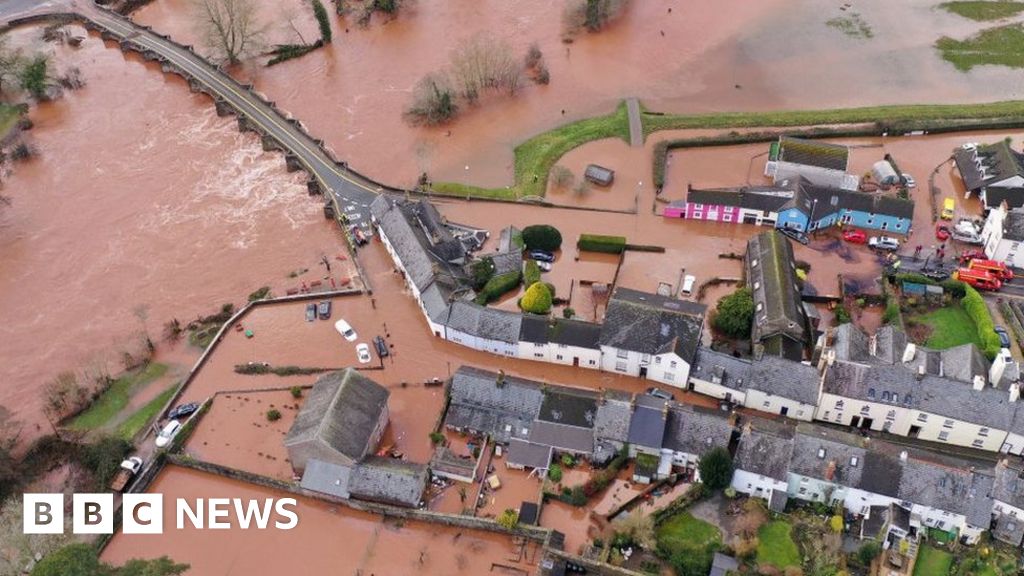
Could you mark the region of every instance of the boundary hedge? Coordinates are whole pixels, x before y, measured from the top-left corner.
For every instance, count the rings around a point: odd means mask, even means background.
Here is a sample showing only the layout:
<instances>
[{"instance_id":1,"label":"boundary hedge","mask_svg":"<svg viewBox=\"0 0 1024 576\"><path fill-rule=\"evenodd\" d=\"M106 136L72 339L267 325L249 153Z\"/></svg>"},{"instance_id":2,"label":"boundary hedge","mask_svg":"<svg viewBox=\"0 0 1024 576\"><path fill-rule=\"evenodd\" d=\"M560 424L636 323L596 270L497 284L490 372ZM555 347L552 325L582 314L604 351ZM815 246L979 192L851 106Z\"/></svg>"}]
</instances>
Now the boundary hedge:
<instances>
[{"instance_id":1,"label":"boundary hedge","mask_svg":"<svg viewBox=\"0 0 1024 576\"><path fill-rule=\"evenodd\" d=\"M624 236L617 236L590 234L581 234L577 242L577 246L578 250L614 254L620 254L626 250L627 240Z\"/></svg>"},{"instance_id":2,"label":"boundary hedge","mask_svg":"<svg viewBox=\"0 0 1024 576\"><path fill-rule=\"evenodd\" d=\"M522 278L522 273L519 271L515 271L492 277L480 291L474 301L478 304L484 305L500 297L518 286Z\"/></svg>"}]
</instances>

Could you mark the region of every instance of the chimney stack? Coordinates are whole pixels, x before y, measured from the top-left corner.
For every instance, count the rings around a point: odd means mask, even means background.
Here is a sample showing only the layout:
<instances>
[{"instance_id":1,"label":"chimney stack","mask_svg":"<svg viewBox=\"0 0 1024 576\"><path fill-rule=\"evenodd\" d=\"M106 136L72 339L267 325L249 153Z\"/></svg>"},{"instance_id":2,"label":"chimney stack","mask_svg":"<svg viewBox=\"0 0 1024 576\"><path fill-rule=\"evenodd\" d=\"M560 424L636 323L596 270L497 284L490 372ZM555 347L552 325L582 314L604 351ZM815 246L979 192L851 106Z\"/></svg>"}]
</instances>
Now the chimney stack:
<instances>
[{"instance_id":1,"label":"chimney stack","mask_svg":"<svg viewBox=\"0 0 1024 576\"><path fill-rule=\"evenodd\" d=\"M989 380L993 386L997 386L1002 379L1008 364L1013 361L1010 351L1003 348L993 361L989 371Z\"/></svg>"},{"instance_id":2,"label":"chimney stack","mask_svg":"<svg viewBox=\"0 0 1024 576\"><path fill-rule=\"evenodd\" d=\"M908 458L908 454L907 451L901 451L899 457L901 462L906 462Z\"/></svg>"},{"instance_id":3,"label":"chimney stack","mask_svg":"<svg viewBox=\"0 0 1024 576\"><path fill-rule=\"evenodd\" d=\"M985 388L986 380L984 376L980 375L975 375L973 381L973 389L977 391L983 390Z\"/></svg>"},{"instance_id":4,"label":"chimney stack","mask_svg":"<svg viewBox=\"0 0 1024 576\"><path fill-rule=\"evenodd\" d=\"M873 357L877 356L877 333L869 336L869 355Z\"/></svg>"},{"instance_id":5,"label":"chimney stack","mask_svg":"<svg viewBox=\"0 0 1024 576\"><path fill-rule=\"evenodd\" d=\"M1020 383L1015 382L1010 385L1009 390L1009 402L1017 402L1020 397Z\"/></svg>"},{"instance_id":6,"label":"chimney stack","mask_svg":"<svg viewBox=\"0 0 1024 576\"><path fill-rule=\"evenodd\" d=\"M918 366L917 376L916 374L916 376L918 381L923 380L923 379L926 374L926 369L924 364L922 364Z\"/></svg>"},{"instance_id":7,"label":"chimney stack","mask_svg":"<svg viewBox=\"0 0 1024 576\"><path fill-rule=\"evenodd\" d=\"M903 364L912 361L916 354L916 345L912 343L908 343L903 354L902 360Z\"/></svg>"}]
</instances>

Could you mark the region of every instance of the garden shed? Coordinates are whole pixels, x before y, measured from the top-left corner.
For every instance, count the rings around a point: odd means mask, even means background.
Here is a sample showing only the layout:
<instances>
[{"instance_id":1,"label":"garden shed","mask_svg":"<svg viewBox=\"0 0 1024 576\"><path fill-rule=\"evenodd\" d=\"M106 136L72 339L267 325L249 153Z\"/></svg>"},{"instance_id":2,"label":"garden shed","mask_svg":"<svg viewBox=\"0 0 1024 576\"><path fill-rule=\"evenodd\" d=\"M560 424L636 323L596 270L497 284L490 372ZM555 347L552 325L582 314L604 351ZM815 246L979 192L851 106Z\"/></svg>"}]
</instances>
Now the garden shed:
<instances>
[{"instance_id":1,"label":"garden shed","mask_svg":"<svg viewBox=\"0 0 1024 576\"><path fill-rule=\"evenodd\" d=\"M604 167L595 164L591 164L586 167L584 174L585 179L596 185L603 186L610 186L614 180L614 171Z\"/></svg>"}]
</instances>

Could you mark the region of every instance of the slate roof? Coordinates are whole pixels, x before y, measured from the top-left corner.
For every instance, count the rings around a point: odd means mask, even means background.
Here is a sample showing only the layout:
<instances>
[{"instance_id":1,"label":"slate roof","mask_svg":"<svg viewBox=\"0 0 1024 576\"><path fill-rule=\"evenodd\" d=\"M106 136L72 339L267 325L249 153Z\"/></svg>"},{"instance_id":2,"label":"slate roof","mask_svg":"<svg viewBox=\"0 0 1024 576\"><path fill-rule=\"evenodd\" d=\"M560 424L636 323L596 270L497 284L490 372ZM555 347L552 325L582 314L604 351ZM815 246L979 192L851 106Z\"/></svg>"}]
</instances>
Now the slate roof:
<instances>
[{"instance_id":1,"label":"slate roof","mask_svg":"<svg viewBox=\"0 0 1024 576\"><path fill-rule=\"evenodd\" d=\"M987 386L981 390L974 390L972 384L929 374L920 377L902 365L872 365L837 360L825 373L824 391L834 395L885 404L898 405L958 420L970 422L1008 431L1014 421L1016 405L1010 402L1007 391Z\"/></svg>"},{"instance_id":2,"label":"slate roof","mask_svg":"<svg viewBox=\"0 0 1024 576\"><path fill-rule=\"evenodd\" d=\"M467 477L473 477L476 469L476 460L471 457L459 456L446 446L438 446L435 449L430 461L429 466L430 470L435 473L447 473Z\"/></svg>"},{"instance_id":3,"label":"slate roof","mask_svg":"<svg viewBox=\"0 0 1024 576\"><path fill-rule=\"evenodd\" d=\"M615 391L605 391L604 400L598 402L594 428L595 437L599 440L609 440L617 442L626 442L628 438L631 412L630 401L631 395Z\"/></svg>"},{"instance_id":4,"label":"slate roof","mask_svg":"<svg viewBox=\"0 0 1024 576\"><path fill-rule=\"evenodd\" d=\"M371 456L354 467L349 480L349 492L353 498L410 507L418 507L427 484L428 470L426 465L391 458Z\"/></svg>"},{"instance_id":5,"label":"slate roof","mask_svg":"<svg viewBox=\"0 0 1024 576\"><path fill-rule=\"evenodd\" d=\"M542 344L553 343L597 350L599 346L599 340L602 328L600 324L578 320L559 318L552 318L530 314L522 314L520 341Z\"/></svg>"},{"instance_id":6,"label":"slate roof","mask_svg":"<svg viewBox=\"0 0 1024 576\"><path fill-rule=\"evenodd\" d=\"M451 329L486 339L509 343L518 343L522 320L522 315L518 313L482 306L466 300L458 300L452 303L448 320L446 326Z\"/></svg>"},{"instance_id":7,"label":"slate roof","mask_svg":"<svg viewBox=\"0 0 1024 576\"><path fill-rule=\"evenodd\" d=\"M755 390L807 404L816 405L818 401L820 385L820 376L816 368L802 363L765 354L761 359L752 362L746 387Z\"/></svg>"},{"instance_id":8,"label":"slate roof","mask_svg":"<svg viewBox=\"0 0 1024 576\"><path fill-rule=\"evenodd\" d=\"M688 405L676 404L669 411L663 443L663 447L674 451L700 456L716 447L728 447L734 427L726 416L718 411Z\"/></svg>"},{"instance_id":9,"label":"slate roof","mask_svg":"<svg viewBox=\"0 0 1024 576\"><path fill-rule=\"evenodd\" d=\"M1013 241L1024 241L1024 210L1020 209L1010 209L1007 213L1003 223L1003 239Z\"/></svg>"},{"instance_id":10,"label":"slate roof","mask_svg":"<svg viewBox=\"0 0 1024 576\"><path fill-rule=\"evenodd\" d=\"M368 445L382 411L386 409L389 391L351 368L327 374L317 380L283 441L287 447L310 441L318 441L353 460L358 460L376 448Z\"/></svg>"},{"instance_id":11,"label":"slate roof","mask_svg":"<svg viewBox=\"0 0 1024 576\"><path fill-rule=\"evenodd\" d=\"M732 206L761 211L778 212L793 199L794 190L772 186L755 186L749 187L706 189L688 189L686 201L672 203L678 207L685 203L691 203L705 205Z\"/></svg>"},{"instance_id":12,"label":"slate roof","mask_svg":"<svg viewBox=\"0 0 1024 576\"><path fill-rule=\"evenodd\" d=\"M686 362L691 363L699 343L706 306L696 303L620 287L615 290L608 305L599 340L600 345L647 354L675 353Z\"/></svg>"},{"instance_id":13,"label":"slate roof","mask_svg":"<svg viewBox=\"0 0 1024 576\"><path fill-rule=\"evenodd\" d=\"M331 463L311 458L307 463L301 482L301 488L338 497L348 499L350 496L348 488L352 467L350 466Z\"/></svg>"},{"instance_id":14,"label":"slate roof","mask_svg":"<svg viewBox=\"0 0 1024 576\"><path fill-rule=\"evenodd\" d=\"M550 465L553 450L551 446L538 444L518 439L512 439L509 444L507 462L511 464L523 466L528 468L545 469Z\"/></svg>"},{"instance_id":15,"label":"slate roof","mask_svg":"<svg viewBox=\"0 0 1024 576\"><path fill-rule=\"evenodd\" d=\"M752 290L755 307L752 337L754 341L761 341L773 336L781 335L803 344L808 341L807 322L802 305L792 248L790 241L775 231L767 231L748 239L745 260L747 286ZM791 359L798 360L803 358L797 357Z\"/></svg>"},{"instance_id":16,"label":"slate roof","mask_svg":"<svg viewBox=\"0 0 1024 576\"><path fill-rule=\"evenodd\" d=\"M516 236L521 236L521 230L513 226L509 226L502 229L499 236L498 247L498 252L513 252L518 250L521 254L522 247L518 245L513 241Z\"/></svg>"},{"instance_id":17,"label":"slate roof","mask_svg":"<svg viewBox=\"0 0 1024 576\"><path fill-rule=\"evenodd\" d=\"M578 427L593 428L596 417L598 394L588 390L580 390L557 387L550 387L545 392L543 401L538 416L538 420Z\"/></svg>"},{"instance_id":18,"label":"slate roof","mask_svg":"<svg viewBox=\"0 0 1024 576\"><path fill-rule=\"evenodd\" d=\"M699 347L696 353L694 362L690 372L690 377L710 382L737 390L745 390L750 377L751 364L749 360L734 357L730 354L715 351L705 347Z\"/></svg>"},{"instance_id":19,"label":"slate roof","mask_svg":"<svg viewBox=\"0 0 1024 576\"><path fill-rule=\"evenodd\" d=\"M506 375L501 386L497 384L499 374L475 368L463 366L459 368L453 376L449 390L450 402L445 424L452 427L467 428L491 434L498 442L507 442L513 437L523 437L521 429L530 427L539 412L543 397L540 385L535 382ZM505 430L509 425L512 430Z\"/></svg>"},{"instance_id":20,"label":"slate roof","mask_svg":"<svg viewBox=\"0 0 1024 576\"><path fill-rule=\"evenodd\" d=\"M530 429L528 439L531 443L549 446L561 450L589 454L594 450L594 433L592 428L586 427L580 427L539 420L534 422Z\"/></svg>"},{"instance_id":21,"label":"slate roof","mask_svg":"<svg viewBox=\"0 0 1024 576\"><path fill-rule=\"evenodd\" d=\"M635 404L631 417L627 439L629 443L643 447L660 449L663 445L667 422L667 409L668 401L645 395L637 395L634 400Z\"/></svg>"},{"instance_id":22,"label":"slate roof","mask_svg":"<svg viewBox=\"0 0 1024 576\"><path fill-rule=\"evenodd\" d=\"M978 146L976 150L969 150L958 147L954 152L954 158L955 162L967 189L973 192L983 188L1015 176L1024 176L1024 156L1011 148L1010 144L1004 141L1000 141L996 143ZM981 159L981 168L976 162ZM998 202L989 206L997 206Z\"/></svg>"},{"instance_id":23,"label":"slate roof","mask_svg":"<svg viewBox=\"0 0 1024 576\"><path fill-rule=\"evenodd\" d=\"M868 452L863 439L851 434L819 426L798 426L795 438L790 469L792 473L850 487L860 487L864 466Z\"/></svg>"},{"instance_id":24,"label":"slate roof","mask_svg":"<svg viewBox=\"0 0 1024 576\"><path fill-rule=\"evenodd\" d=\"M501 251L488 255L494 263L494 275L496 276L522 270L523 265L522 248L517 248L510 251Z\"/></svg>"},{"instance_id":25,"label":"slate roof","mask_svg":"<svg viewBox=\"0 0 1024 576\"><path fill-rule=\"evenodd\" d=\"M943 374L947 377L964 382L972 382L975 376L988 377L989 363L974 343L958 346L942 350L940 356L942 363Z\"/></svg>"},{"instance_id":26,"label":"slate roof","mask_svg":"<svg viewBox=\"0 0 1024 576\"><path fill-rule=\"evenodd\" d=\"M831 348L834 352L837 360L866 361L870 359L869 336L853 323L846 323L835 328L832 333L833 341Z\"/></svg>"},{"instance_id":27,"label":"slate roof","mask_svg":"<svg viewBox=\"0 0 1024 576\"><path fill-rule=\"evenodd\" d=\"M756 418L745 426L734 459L735 468L784 482L788 481L789 464L793 451L794 428L785 424Z\"/></svg>"},{"instance_id":28,"label":"slate roof","mask_svg":"<svg viewBox=\"0 0 1024 576\"><path fill-rule=\"evenodd\" d=\"M999 464L995 469L995 480L992 494L995 499L1018 508L1024 509L1024 471L1018 466L1010 466L1004 461Z\"/></svg>"},{"instance_id":29,"label":"slate roof","mask_svg":"<svg viewBox=\"0 0 1024 576\"><path fill-rule=\"evenodd\" d=\"M1007 515L1000 515L995 521L991 530L993 535L996 539L1019 548L1024 537L1024 520Z\"/></svg>"},{"instance_id":30,"label":"slate roof","mask_svg":"<svg viewBox=\"0 0 1024 576\"><path fill-rule=\"evenodd\" d=\"M779 140L779 152L777 158L778 162L786 162L840 171L846 171L849 159L849 149L845 146L819 141L783 136Z\"/></svg>"},{"instance_id":31,"label":"slate roof","mask_svg":"<svg viewBox=\"0 0 1024 576\"><path fill-rule=\"evenodd\" d=\"M914 202L890 195L878 193L869 193L817 185L802 176L780 180L775 188L790 191L792 199L779 210L795 209L817 221L846 210L890 216L896 218L913 219Z\"/></svg>"},{"instance_id":32,"label":"slate roof","mask_svg":"<svg viewBox=\"0 0 1024 576\"><path fill-rule=\"evenodd\" d=\"M910 457L903 465L904 469L900 484L899 497L905 500L965 516L968 523L974 526L987 529L990 523L993 503L990 495L994 484L994 478L990 470L985 472L946 465Z\"/></svg>"},{"instance_id":33,"label":"slate roof","mask_svg":"<svg viewBox=\"0 0 1024 576\"><path fill-rule=\"evenodd\" d=\"M735 558L716 552L714 552L713 561L709 576L728 576L731 571L735 571L739 569L739 563Z\"/></svg>"}]
</instances>

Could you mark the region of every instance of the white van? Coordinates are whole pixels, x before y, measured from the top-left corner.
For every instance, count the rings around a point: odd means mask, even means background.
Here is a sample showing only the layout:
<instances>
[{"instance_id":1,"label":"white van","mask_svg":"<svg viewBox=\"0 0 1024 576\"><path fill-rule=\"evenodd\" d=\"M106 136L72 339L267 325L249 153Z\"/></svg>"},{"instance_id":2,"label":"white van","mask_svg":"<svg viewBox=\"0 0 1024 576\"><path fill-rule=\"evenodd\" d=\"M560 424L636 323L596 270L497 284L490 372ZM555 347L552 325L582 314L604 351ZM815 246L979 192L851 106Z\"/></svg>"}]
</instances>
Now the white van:
<instances>
[{"instance_id":1,"label":"white van","mask_svg":"<svg viewBox=\"0 0 1024 576\"><path fill-rule=\"evenodd\" d=\"M692 275L685 275L683 283L681 293L684 296L689 296L692 294L696 280L696 277Z\"/></svg>"}]
</instances>

